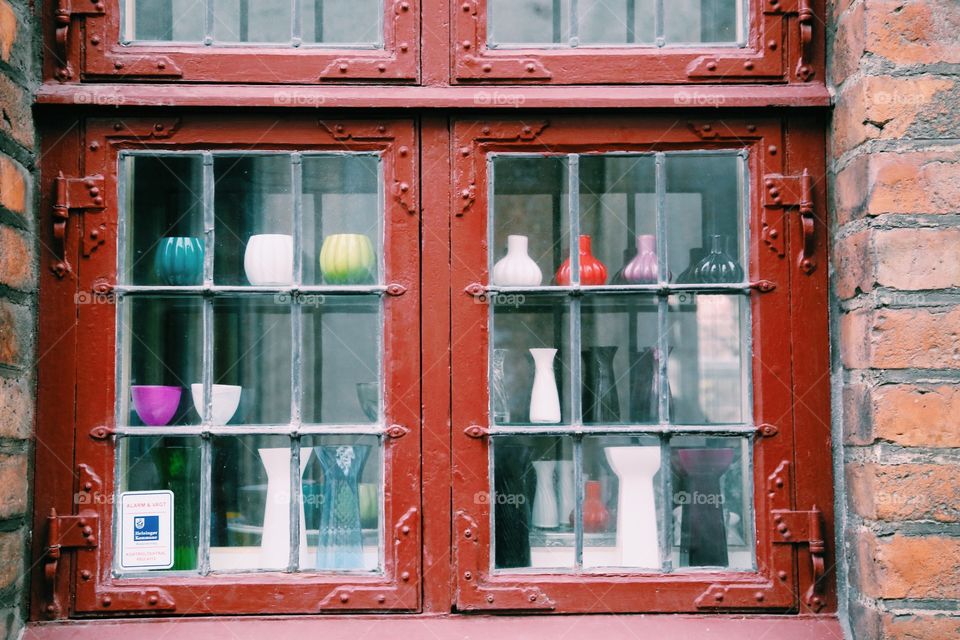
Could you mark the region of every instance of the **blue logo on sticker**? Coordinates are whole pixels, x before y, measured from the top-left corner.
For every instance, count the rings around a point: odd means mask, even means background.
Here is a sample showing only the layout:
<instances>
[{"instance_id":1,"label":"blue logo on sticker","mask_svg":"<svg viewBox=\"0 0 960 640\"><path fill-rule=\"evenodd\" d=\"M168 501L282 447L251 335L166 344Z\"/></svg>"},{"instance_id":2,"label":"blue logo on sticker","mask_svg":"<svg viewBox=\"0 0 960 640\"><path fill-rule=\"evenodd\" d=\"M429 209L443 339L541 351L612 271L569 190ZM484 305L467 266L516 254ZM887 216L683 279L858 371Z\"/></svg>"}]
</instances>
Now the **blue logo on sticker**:
<instances>
[{"instance_id":1,"label":"blue logo on sticker","mask_svg":"<svg viewBox=\"0 0 960 640\"><path fill-rule=\"evenodd\" d=\"M134 534L133 538L135 542L159 542L159 515L149 515L147 516L134 516Z\"/></svg>"}]
</instances>

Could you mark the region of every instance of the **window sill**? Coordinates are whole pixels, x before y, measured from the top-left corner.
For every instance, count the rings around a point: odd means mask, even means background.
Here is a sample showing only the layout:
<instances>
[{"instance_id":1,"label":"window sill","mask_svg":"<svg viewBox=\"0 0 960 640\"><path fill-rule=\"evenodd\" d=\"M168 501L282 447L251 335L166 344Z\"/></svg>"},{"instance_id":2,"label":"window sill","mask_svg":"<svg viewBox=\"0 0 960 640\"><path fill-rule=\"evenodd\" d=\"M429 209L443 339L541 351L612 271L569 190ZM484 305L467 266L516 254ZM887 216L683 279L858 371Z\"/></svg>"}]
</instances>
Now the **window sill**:
<instances>
[{"instance_id":1,"label":"window sill","mask_svg":"<svg viewBox=\"0 0 960 640\"><path fill-rule=\"evenodd\" d=\"M780 640L840 640L844 637L836 616L821 616L647 615L534 616L460 616L386 616L267 618L198 618L79 621L52 623L34 623L27 628L23 640L128 640L133 626L138 640L167 638L216 640L297 639L322 636L328 640L354 640L359 637L368 637L372 626L383 625L384 631L395 637L429 637L438 640L465 640L469 638L486 638L536 640L556 640L576 629L576 637L602 637L606 640L635 639L639 637L666 637L672 640L718 640L768 637Z\"/></svg>"}]
</instances>

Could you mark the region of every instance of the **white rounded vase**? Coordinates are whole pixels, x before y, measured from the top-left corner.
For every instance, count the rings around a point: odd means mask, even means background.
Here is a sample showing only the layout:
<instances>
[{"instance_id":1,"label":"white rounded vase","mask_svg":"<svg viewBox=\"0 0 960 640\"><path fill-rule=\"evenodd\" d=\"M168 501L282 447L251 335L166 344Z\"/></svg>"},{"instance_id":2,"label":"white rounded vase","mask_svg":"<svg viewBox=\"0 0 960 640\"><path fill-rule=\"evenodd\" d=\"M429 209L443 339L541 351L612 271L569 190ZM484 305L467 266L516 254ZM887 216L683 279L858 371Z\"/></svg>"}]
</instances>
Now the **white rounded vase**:
<instances>
[{"instance_id":1,"label":"white rounded vase","mask_svg":"<svg viewBox=\"0 0 960 640\"><path fill-rule=\"evenodd\" d=\"M293 239L291 235L277 234L262 234L252 236L247 243L244 258L244 268L246 276L252 286L285 286L293 283Z\"/></svg>"},{"instance_id":2,"label":"white rounded vase","mask_svg":"<svg viewBox=\"0 0 960 640\"><path fill-rule=\"evenodd\" d=\"M509 235L507 239L508 244L507 253L503 258L496 262L492 270L491 279L492 284L500 286L539 286L542 282L542 271L533 259L528 255L528 237L523 235Z\"/></svg>"}]
</instances>

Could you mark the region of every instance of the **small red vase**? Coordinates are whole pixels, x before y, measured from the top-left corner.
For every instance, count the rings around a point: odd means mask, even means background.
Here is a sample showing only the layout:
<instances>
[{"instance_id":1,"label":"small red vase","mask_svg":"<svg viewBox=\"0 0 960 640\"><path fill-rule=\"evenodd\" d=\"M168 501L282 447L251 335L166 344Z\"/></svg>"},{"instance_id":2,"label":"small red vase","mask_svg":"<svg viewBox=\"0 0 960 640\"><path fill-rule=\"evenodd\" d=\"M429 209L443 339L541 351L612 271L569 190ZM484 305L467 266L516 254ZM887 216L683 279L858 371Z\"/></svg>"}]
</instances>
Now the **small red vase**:
<instances>
[{"instance_id":1,"label":"small red vase","mask_svg":"<svg viewBox=\"0 0 960 640\"><path fill-rule=\"evenodd\" d=\"M580 285L602 285L607 283L607 269L603 263L593 256L591 248L591 237L587 235L580 235L579 240ZM562 286L570 286L571 278L571 266L569 258L561 264L555 275L556 284Z\"/></svg>"},{"instance_id":2,"label":"small red vase","mask_svg":"<svg viewBox=\"0 0 960 640\"><path fill-rule=\"evenodd\" d=\"M583 521L584 531L588 533L597 533L606 531L609 523L609 513L601 498L601 485L599 481L594 480L592 481L587 481L585 487L585 497L583 505Z\"/></svg>"}]
</instances>

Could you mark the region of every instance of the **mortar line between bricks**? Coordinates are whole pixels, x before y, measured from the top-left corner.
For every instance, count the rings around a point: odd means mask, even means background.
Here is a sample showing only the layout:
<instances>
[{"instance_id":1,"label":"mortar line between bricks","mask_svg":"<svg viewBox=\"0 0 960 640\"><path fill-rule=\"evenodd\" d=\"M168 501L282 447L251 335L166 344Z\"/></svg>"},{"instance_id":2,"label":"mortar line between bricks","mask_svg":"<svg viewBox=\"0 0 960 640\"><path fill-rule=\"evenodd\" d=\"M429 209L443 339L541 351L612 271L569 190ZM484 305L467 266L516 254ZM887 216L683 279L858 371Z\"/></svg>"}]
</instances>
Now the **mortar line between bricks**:
<instances>
[{"instance_id":1,"label":"mortar line between bricks","mask_svg":"<svg viewBox=\"0 0 960 640\"><path fill-rule=\"evenodd\" d=\"M940 138L936 139L924 138L908 138L884 139L872 138L863 141L854 147L845 151L838 156L834 157L827 167L827 175L834 177L841 171L853 160L863 156L874 156L880 154L893 154L900 155L919 152L934 152L941 151L945 153L955 152L954 146L960 145L960 138ZM936 143L931 145L930 141Z\"/></svg>"},{"instance_id":2,"label":"mortar line between bricks","mask_svg":"<svg viewBox=\"0 0 960 640\"><path fill-rule=\"evenodd\" d=\"M32 235L33 231L30 227L28 222L24 214L20 214L0 205L0 223L29 233Z\"/></svg>"},{"instance_id":3,"label":"mortar line between bricks","mask_svg":"<svg viewBox=\"0 0 960 640\"><path fill-rule=\"evenodd\" d=\"M26 513L21 515L0 519L0 533L9 533L25 527L27 523Z\"/></svg>"},{"instance_id":4,"label":"mortar line between bricks","mask_svg":"<svg viewBox=\"0 0 960 640\"><path fill-rule=\"evenodd\" d=\"M36 162L37 152L35 148L27 147L12 137L5 130L0 130L0 152L11 157L33 175L36 168Z\"/></svg>"},{"instance_id":5,"label":"mortar line between bricks","mask_svg":"<svg viewBox=\"0 0 960 640\"><path fill-rule=\"evenodd\" d=\"M3 60L0 60L0 72L20 88L32 95L35 91L36 87L29 79L23 71Z\"/></svg>"}]
</instances>

